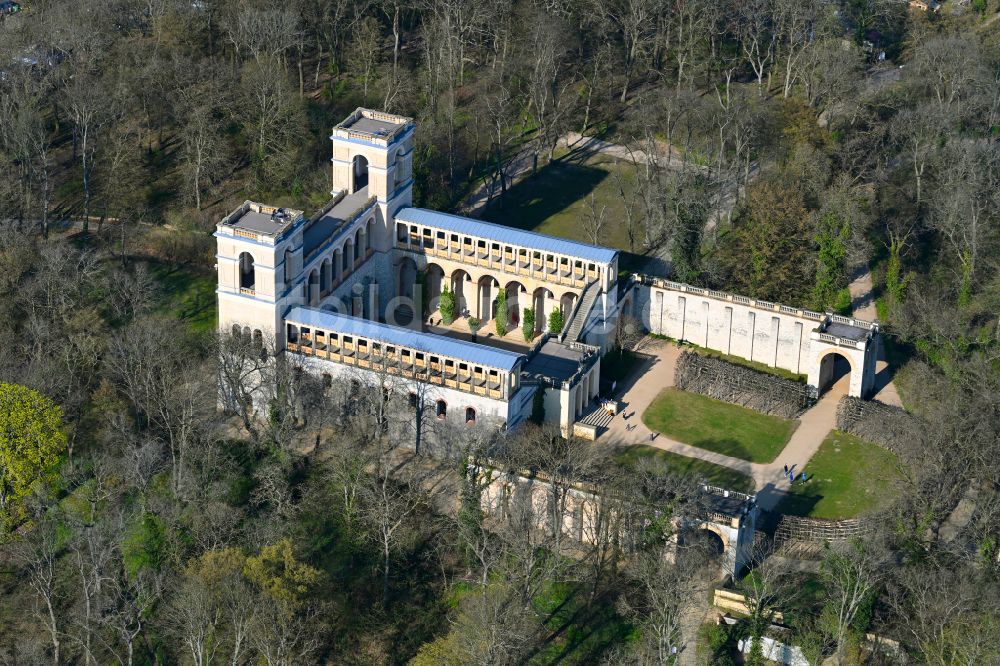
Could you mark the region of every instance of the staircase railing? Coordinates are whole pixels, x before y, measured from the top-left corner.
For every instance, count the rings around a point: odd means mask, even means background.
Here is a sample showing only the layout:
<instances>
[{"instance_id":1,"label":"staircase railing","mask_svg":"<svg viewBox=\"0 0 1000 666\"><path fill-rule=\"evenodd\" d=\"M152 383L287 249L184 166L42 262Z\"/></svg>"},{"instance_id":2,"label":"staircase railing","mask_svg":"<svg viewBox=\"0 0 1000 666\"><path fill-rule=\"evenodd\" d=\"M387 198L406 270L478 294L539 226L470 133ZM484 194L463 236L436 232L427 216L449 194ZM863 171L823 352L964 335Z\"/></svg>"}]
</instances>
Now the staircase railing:
<instances>
[{"instance_id":1,"label":"staircase railing","mask_svg":"<svg viewBox=\"0 0 1000 666\"><path fill-rule=\"evenodd\" d=\"M587 301L589 296L594 292L594 297L590 299L592 305L600 288L599 280L594 280L585 288L580 297L576 302L569 316L564 323L564 325L559 337L559 342L564 342L567 335L575 322L583 303ZM581 315L585 317L589 314L589 306L587 311Z\"/></svg>"}]
</instances>

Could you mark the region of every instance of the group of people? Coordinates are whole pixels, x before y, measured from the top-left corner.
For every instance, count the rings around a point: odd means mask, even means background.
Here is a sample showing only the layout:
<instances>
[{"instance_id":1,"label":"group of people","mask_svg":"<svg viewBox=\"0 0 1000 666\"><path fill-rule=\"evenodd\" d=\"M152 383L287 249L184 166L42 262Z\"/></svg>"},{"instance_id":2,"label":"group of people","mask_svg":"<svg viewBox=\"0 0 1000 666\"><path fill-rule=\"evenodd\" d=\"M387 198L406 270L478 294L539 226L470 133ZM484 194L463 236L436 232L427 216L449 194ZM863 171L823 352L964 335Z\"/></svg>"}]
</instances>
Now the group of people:
<instances>
[{"instance_id":1,"label":"group of people","mask_svg":"<svg viewBox=\"0 0 1000 666\"><path fill-rule=\"evenodd\" d=\"M787 476L790 484L795 484L796 474L794 471L795 464L790 469L787 463L784 467L784 472ZM802 471L798 476L798 477L802 483L805 483L809 478L806 472Z\"/></svg>"}]
</instances>

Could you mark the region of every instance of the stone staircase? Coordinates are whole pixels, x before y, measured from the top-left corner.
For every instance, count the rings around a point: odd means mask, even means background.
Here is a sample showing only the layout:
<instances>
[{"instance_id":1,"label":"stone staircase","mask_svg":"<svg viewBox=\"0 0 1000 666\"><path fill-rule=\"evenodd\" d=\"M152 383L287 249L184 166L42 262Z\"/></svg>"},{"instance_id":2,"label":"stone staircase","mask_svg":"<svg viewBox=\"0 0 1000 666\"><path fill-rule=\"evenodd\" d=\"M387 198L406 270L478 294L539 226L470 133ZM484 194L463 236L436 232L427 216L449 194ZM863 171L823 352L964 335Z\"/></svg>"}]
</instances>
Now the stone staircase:
<instances>
[{"instance_id":1,"label":"stone staircase","mask_svg":"<svg viewBox=\"0 0 1000 666\"><path fill-rule=\"evenodd\" d=\"M595 401L590 411L577 421L583 424L600 428L607 428L613 420L613 416L609 413Z\"/></svg>"},{"instance_id":2,"label":"stone staircase","mask_svg":"<svg viewBox=\"0 0 1000 666\"><path fill-rule=\"evenodd\" d=\"M590 283L584 291L582 296L570 319L566 324L560 337L560 341L576 342L579 338L591 310L601 292L599 281L596 280Z\"/></svg>"}]
</instances>

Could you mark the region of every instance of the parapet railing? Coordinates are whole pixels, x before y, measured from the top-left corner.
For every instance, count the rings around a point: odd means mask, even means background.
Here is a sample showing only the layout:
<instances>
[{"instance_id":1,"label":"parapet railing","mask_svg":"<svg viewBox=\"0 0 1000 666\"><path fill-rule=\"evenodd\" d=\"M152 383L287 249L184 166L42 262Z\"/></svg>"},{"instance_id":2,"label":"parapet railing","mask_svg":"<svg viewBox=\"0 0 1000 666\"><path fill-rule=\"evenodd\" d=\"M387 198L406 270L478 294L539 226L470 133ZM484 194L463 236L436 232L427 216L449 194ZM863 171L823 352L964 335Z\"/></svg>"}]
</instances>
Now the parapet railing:
<instances>
[{"instance_id":1,"label":"parapet railing","mask_svg":"<svg viewBox=\"0 0 1000 666\"><path fill-rule=\"evenodd\" d=\"M252 202L247 199L244 203L223 218L220 224L224 226L232 226L234 223L234 218L238 220L240 218L248 211Z\"/></svg>"},{"instance_id":2,"label":"parapet railing","mask_svg":"<svg viewBox=\"0 0 1000 666\"><path fill-rule=\"evenodd\" d=\"M697 287L683 283L674 282L663 278L635 273L632 278L638 283L704 296L718 300L737 303L757 308L791 315L820 322L825 321L829 315L805 309L786 306L735 294Z\"/></svg>"},{"instance_id":3,"label":"parapet railing","mask_svg":"<svg viewBox=\"0 0 1000 666\"><path fill-rule=\"evenodd\" d=\"M600 280L600 270L578 270L574 267L562 271L559 265L547 262L523 261L517 255L511 261L503 255L491 252L469 251L449 242L440 248L436 239L432 239L429 244L420 237L409 234L402 238L397 234L394 241L394 248L401 250L446 259L470 265L485 267L511 274L535 278L545 282L574 287L586 287L589 281ZM435 227L429 227L437 231L441 229ZM520 246L513 246L520 250Z\"/></svg>"},{"instance_id":4,"label":"parapet railing","mask_svg":"<svg viewBox=\"0 0 1000 666\"><path fill-rule=\"evenodd\" d=\"M818 339L822 341L837 345L837 346L848 347L856 349L860 349L864 346L861 341L841 337L822 332L818 332Z\"/></svg>"},{"instance_id":5,"label":"parapet railing","mask_svg":"<svg viewBox=\"0 0 1000 666\"><path fill-rule=\"evenodd\" d=\"M701 485L702 490L708 493L717 495L728 498L731 497L745 501L755 501L755 496L717 486L706 484Z\"/></svg>"},{"instance_id":6,"label":"parapet railing","mask_svg":"<svg viewBox=\"0 0 1000 666\"><path fill-rule=\"evenodd\" d=\"M863 349L866 341L880 328L877 323L831 313L821 313L809 310L782 305L729 293L702 288L661 278L635 273L631 279L639 284L650 285L681 292L694 294L728 302L736 303L760 309L767 310L811 320L817 321L819 325L814 331L822 341L844 347ZM864 341L834 335L826 332L826 327L831 323L837 323L869 331Z\"/></svg>"},{"instance_id":7,"label":"parapet railing","mask_svg":"<svg viewBox=\"0 0 1000 666\"><path fill-rule=\"evenodd\" d=\"M870 330L878 327L877 323L830 313L829 315L830 321L860 328L868 329Z\"/></svg>"}]
</instances>

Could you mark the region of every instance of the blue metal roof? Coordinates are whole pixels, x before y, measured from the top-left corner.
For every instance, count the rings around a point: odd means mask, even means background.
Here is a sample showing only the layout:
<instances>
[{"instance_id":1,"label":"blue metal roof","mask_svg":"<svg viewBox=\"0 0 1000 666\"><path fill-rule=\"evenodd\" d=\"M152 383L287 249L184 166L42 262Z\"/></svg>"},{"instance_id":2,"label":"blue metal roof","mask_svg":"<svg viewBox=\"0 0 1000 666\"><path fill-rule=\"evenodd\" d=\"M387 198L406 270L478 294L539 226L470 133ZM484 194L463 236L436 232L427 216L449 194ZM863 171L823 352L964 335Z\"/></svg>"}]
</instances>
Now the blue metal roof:
<instances>
[{"instance_id":1,"label":"blue metal roof","mask_svg":"<svg viewBox=\"0 0 1000 666\"><path fill-rule=\"evenodd\" d=\"M480 237L498 242L552 253L565 255L593 262L609 264L617 254L617 250L587 244L473 219L420 208L403 208L394 217L398 221L441 228L452 232Z\"/></svg>"},{"instance_id":2,"label":"blue metal roof","mask_svg":"<svg viewBox=\"0 0 1000 666\"><path fill-rule=\"evenodd\" d=\"M487 346L414 330L304 306L294 306L285 317L287 322L338 333L363 337L428 353L457 359L510 372L523 355Z\"/></svg>"}]
</instances>

